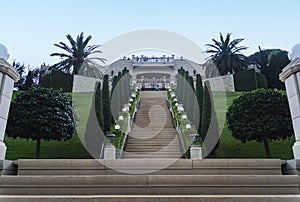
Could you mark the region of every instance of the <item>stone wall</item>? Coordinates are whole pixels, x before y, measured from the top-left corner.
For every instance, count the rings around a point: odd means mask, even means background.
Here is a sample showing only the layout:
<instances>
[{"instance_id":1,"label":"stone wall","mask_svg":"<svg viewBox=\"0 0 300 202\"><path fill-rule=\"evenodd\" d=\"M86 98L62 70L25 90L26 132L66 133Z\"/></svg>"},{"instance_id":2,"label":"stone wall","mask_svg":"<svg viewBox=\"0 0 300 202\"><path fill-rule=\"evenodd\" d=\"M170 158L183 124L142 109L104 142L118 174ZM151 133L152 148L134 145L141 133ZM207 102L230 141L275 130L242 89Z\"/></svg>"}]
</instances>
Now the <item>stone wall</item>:
<instances>
[{"instance_id":1,"label":"stone wall","mask_svg":"<svg viewBox=\"0 0 300 202\"><path fill-rule=\"evenodd\" d=\"M231 74L229 75L228 75L217 77L206 79L203 80L203 82L207 81L207 79L210 83L212 91L222 91L233 92L235 91L233 75Z\"/></svg>"},{"instance_id":2,"label":"stone wall","mask_svg":"<svg viewBox=\"0 0 300 202\"><path fill-rule=\"evenodd\" d=\"M87 77L78 75L74 75L73 85L73 89L72 92L94 92L95 90L95 84L97 81L101 81L100 79L96 78Z\"/></svg>"}]
</instances>

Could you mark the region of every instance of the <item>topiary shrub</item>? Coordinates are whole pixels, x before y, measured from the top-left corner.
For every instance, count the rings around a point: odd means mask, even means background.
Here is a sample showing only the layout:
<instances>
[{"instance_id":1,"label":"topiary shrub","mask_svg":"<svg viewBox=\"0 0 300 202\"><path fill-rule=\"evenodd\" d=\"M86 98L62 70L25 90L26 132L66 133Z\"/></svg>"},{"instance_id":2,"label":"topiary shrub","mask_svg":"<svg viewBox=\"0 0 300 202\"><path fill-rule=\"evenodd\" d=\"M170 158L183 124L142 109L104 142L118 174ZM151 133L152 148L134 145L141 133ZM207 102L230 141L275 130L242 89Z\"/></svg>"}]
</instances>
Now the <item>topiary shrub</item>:
<instances>
[{"instance_id":1,"label":"topiary shrub","mask_svg":"<svg viewBox=\"0 0 300 202\"><path fill-rule=\"evenodd\" d=\"M10 108L6 131L7 135L10 137L36 140L36 158L39 158L40 154L40 150L41 140L51 141L52 140L70 140L75 132L75 122L73 114L73 109L71 97L61 93L52 89L37 87L28 88L28 90L18 95L12 103Z\"/></svg>"},{"instance_id":2,"label":"topiary shrub","mask_svg":"<svg viewBox=\"0 0 300 202\"><path fill-rule=\"evenodd\" d=\"M227 113L228 127L232 132L233 137L239 140L243 143L254 140L258 142L264 142L265 151L268 158L272 158L268 142L271 140L287 139L293 134L293 130L291 117L288 104L288 100L285 92L271 89L259 89L247 93L234 100Z\"/></svg>"}]
</instances>

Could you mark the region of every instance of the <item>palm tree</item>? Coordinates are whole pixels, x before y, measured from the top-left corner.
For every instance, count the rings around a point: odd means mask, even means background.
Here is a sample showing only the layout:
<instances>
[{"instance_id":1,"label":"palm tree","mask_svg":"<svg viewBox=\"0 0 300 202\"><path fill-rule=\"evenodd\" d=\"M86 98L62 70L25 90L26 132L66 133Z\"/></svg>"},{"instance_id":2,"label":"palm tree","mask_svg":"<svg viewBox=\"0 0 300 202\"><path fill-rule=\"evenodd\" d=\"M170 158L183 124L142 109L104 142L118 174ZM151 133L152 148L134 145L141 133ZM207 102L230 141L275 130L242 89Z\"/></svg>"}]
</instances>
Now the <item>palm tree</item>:
<instances>
[{"instance_id":1,"label":"palm tree","mask_svg":"<svg viewBox=\"0 0 300 202\"><path fill-rule=\"evenodd\" d=\"M101 66L94 61L98 60L104 64L105 59L97 57L87 57L97 53L103 53L98 49L101 45L88 45L88 43L92 37L89 35L85 40L82 32L79 36L78 34L76 41L75 41L70 34L66 35L67 38L71 45L71 47L60 41L59 44L53 44L62 49L68 53L53 53L49 56L59 56L63 60L51 66L51 69L58 69L65 72L69 73L78 74L102 74L98 67Z\"/></svg>"},{"instance_id":2,"label":"palm tree","mask_svg":"<svg viewBox=\"0 0 300 202\"><path fill-rule=\"evenodd\" d=\"M224 39L222 35L222 33L220 33L220 41L213 39L211 40L215 43L211 44L206 44L207 48L209 49L205 51L213 55L209 56L205 64L209 70L206 71L207 75L214 76L216 76L216 71L212 69L212 64L214 64L219 72L220 75L225 75L229 73L231 74L234 73L245 70L247 69L249 64L248 59L245 55L244 55L239 51L245 50L248 48L244 46L242 46L238 47L237 45L245 39L238 38L240 39L235 39L231 41L230 40L231 33L227 33L225 40Z\"/></svg>"}]
</instances>

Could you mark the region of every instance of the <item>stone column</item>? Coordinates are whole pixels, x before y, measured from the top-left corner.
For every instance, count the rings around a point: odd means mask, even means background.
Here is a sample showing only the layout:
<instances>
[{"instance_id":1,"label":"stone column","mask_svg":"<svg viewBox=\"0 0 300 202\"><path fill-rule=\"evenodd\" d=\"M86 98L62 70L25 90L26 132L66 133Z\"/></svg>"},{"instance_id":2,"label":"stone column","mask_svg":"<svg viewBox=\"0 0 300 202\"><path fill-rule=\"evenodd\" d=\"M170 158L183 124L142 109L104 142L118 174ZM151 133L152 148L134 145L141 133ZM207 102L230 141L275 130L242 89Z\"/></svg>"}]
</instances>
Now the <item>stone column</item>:
<instances>
[{"instance_id":1,"label":"stone column","mask_svg":"<svg viewBox=\"0 0 300 202\"><path fill-rule=\"evenodd\" d=\"M106 145L104 151L104 159L116 159L116 150L115 146L114 146L110 144L111 145Z\"/></svg>"},{"instance_id":2,"label":"stone column","mask_svg":"<svg viewBox=\"0 0 300 202\"><path fill-rule=\"evenodd\" d=\"M282 71L282 72L279 77L282 82L285 82L286 89L289 102L289 105L291 113L296 142L294 143L293 148L294 159L300 159L300 58L296 58L290 62Z\"/></svg>"},{"instance_id":3,"label":"stone column","mask_svg":"<svg viewBox=\"0 0 300 202\"><path fill-rule=\"evenodd\" d=\"M193 160L198 160L202 159L202 148L198 146L194 146L194 145L190 147L190 158Z\"/></svg>"},{"instance_id":4,"label":"stone column","mask_svg":"<svg viewBox=\"0 0 300 202\"><path fill-rule=\"evenodd\" d=\"M1 58L0 59L0 160L4 160L5 158L6 151L6 147L3 141L4 139L5 132L8 115L11 99L12 94L13 90L14 82L16 82L19 80L19 76L17 72L15 70L5 59Z\"/></svg>"}]
</instances>

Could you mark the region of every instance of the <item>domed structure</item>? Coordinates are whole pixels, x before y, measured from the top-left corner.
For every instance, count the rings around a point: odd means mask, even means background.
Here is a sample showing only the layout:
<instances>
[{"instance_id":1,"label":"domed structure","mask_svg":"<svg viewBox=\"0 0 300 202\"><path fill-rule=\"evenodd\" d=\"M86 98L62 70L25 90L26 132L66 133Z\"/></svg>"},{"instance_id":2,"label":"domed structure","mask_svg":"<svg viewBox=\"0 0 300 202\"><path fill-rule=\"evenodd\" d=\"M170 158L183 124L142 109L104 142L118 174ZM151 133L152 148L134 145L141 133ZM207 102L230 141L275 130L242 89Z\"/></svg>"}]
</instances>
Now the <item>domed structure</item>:
<instances>
[{"instance_id":1,"label":"domed structure","mask_svg":"<svg viewBox=\"0 0 300 202\"><path fill-rule=\"evenodd\" d=\"M9 57L8 50L3 44L0 44L0 58L5 58L3 59L8 60Z\"/></svg>"},{"instance_id":2,"label":"domed structure","mask_svg":"<svg viewBox=\"0 0 300 202\"><path fill-rule=\"evenodd\" d=\"M300 58L300 43L299 43L294 46L293 47L290 54L289 53L290 60L294 60L296 58Z\"/></svg>"}]
</instances>

